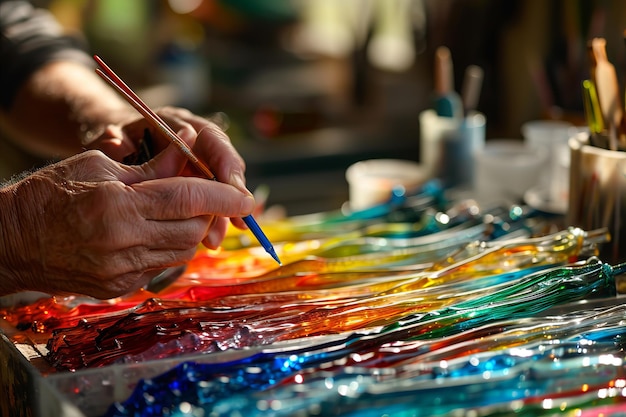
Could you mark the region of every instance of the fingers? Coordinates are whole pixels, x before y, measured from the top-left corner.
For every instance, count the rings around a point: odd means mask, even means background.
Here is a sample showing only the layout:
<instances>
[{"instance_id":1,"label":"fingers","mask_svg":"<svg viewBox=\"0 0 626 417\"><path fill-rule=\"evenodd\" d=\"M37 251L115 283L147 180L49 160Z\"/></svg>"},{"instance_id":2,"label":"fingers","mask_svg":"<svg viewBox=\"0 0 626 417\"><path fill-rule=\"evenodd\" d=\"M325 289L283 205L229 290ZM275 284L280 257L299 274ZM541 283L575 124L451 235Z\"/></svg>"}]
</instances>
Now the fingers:
<instances>
[{"instance_id":1,"label":"fingers","mask_svg":"<svg viewBox=\"0 0 626 417\"><path fill-rule=\"evenodd\" d=\"M142 219L157 220L171 220L188 219L199 216L207 215L232 218L232 222L236 227L246 229L245 223L239 218L252 213L255 206L254 198L249 193L243 193L230 185L204 179L191 177L179 177L175 175L185 163L185 158L173 144L154 159L140 166L129 166L113 161L98 151L88 151L66 160L55 168L65 180L84 181L95 187L92 193L99 207L108 207L110 213L128 213L139 212ZM118 181L129 186L125 189L115 185ZM96 186L97 182L106 182L106 185ZM211 240L216 246L217 237ZM96 213L92 209L84 213ZM115 222L119 219L113 218L110 222ZM215 232L217 236L222 234Z\"/></svg>"},{"instance_id":2,"label":"fingers","mask_svg":"<svg viewBox=\"0 0 626 417\"><path fill-rule=\"evenodd\" d=\"M144 118L137 115L136 119L130 122L122 124L111 124L103 127L102 131L89 145L89 149L96 149L100 150L113 159L120 162L133 153L137 152L144 137L146 128L150 131L153 142L152 156L156 155L169 145L170 140ZM188 120L194 120L199 117L186 110L167 107L158 112L159 116L167 123L188 146L193 147L198 132Z\"/></svg>"},{"instance_id":3,"label":"fingers","mask_svg":"<svg viewBox=\"0 0 626 417\"><path fill-rule=\"evenodd\" d=\"M230 219L232 224L236 227L243 230L248 229L248 227L241 217L234 217Z\"/></svg>"},{"instance_id":4,"label":"fingers","mask_svg":"<svg viewBox=\"0 0 626 417\"><path fill-rule=\"evenodd\" d=\"M157 113L162 120L166 122L166 123L189 147L193 147L200 126L199 121L203 119L195 115L188 110L174 107L165 107L158 110ZM164 135L157 131L157 136L161 137ZM165 143L169 142L169 139L165 138L164 144Z\"/></svg>"},{"instance_id":5,"label":"fingers","mask_svg":"<svg viewBox=\"0 0 626 417\"><path fill-rule=\"evenodd\" d=\"M244 175L245 169L245 163L232 145L227 135L214 124L207 124L199 133L194 147L194 151L199 158L207 163L219 181L233 185L241 191L245 193L251 193L247 189Z\"/></svg>"},{"instance_id":6,"label":"fingers","mask_svg":"<svg viewBox=\"0 0 626 417\"><path fill-rule=\"evenodd\" d=\"M215 218L214 223L210 227L206 236L202 241L203 245L211 249L217 249L221 244L225 236L227 230L228 224L227 220L224 218Z\"/></svg>"},{"instance_id":7,"label":"fingers","mask_svg":"<svg viewBox=\"0 0 626 417\"><path fill-rule=\"evenodd\" d=\"M181 265L191 260L196 252L196 247L181 251L163 250L135 251L131 249L125 252L125 256L117 256L110 259L106 266L94 270L93 274L84 273L72 276L64 274L53 280L49 279L49 293L72 293L83 294L100 299L108 299L124 295L146 286L151 280L165 269L172 266ZM143 267L137 267L137 258L142 260Z\"/></svg>"},{"instance_id":8,"label":"fingers","mask_svg":"<svg viewBox=\"0 0 626 417\"><path fill-rule=\"evenodd\" d=\"M116 125L108 125L103 130L101 134L93 141L89 145L89 149L96 149L100 150L113 159L117 161L121 161L128 155L134 153L137 149L136 143L132 140L125 140L125 136L121 127Z\"/></svg>"},{"instance_id":9,"label":"fingers","mask_svg":"<svg viewBox=\"0 0 626 417\"><path fill-rule=\"evenodd\" d=\"M241 217L250 214L253 210L255 205L254 198L250 195L242 193L235 188L229 185L201 178L189 177L173 177L155 180L151 180L131 185L134 194L132 198L136 198L136 207L144 218L154 220L184 219L209 214L224 217Z\"/></svg>"},{"instance_id":10,"label":"fingers","mask_svg":"<svg viewBox=\"0 0 626 417\"><path fill-rule=\"evenodd\" d=\"M127 185L138 183L144 181L162 178L175 177L180 176L188 162L186 157L175 144L170 144L166 149L147 162L141 165L128 166L124 165L118 170L118 179Z\"/></svg>"},{"instance_id":11,"label":"fingers","mask_svg":"<svg viewBox=\"0 0 626 417\"><path fill-rule=\"evenodd\" d=\"M214 123L185 109L174 107L163 107L156 112L178 135L210 169L220 182L224 182L234 186L244 193L250 193L247 189L244 174L246 164L232 145L230 139L223 130ZM155 143L154 156L168 147L169 139L143 119L139 119L122 127L112 126L107 127L102 135L94 143L109 156L118 161L136 150L143 136L145 127L149 127ZM182 170L171 175L181 175Z\"/></svg>"},{"instance_id":12,"label":"fingers","mask_svg":"<svg viewBox=\"0 0 626 417\"><path fill-rule=\"evenodd\" d=\"M136 227L128 225L129 230L136 230L136 232L124 237L123 246L132 247L141 247L151 250L166 250L179 251L197 247L200 242L204 239L209 232L210 225L214 222L214 216L199 216L193 218L181 220L147 220L143 221ZM114 245L111 249L117 250Z\"/></svg>"},{"instance_id":13,"label":"fingers","mask_svg":"<svg viewBox=\"0 0 626 417\"><path fill-rule=\"evenodd\" d=\"M245 193L249 193L246 187L244 174L245 170L245 162L233 146L227 134L216 124L204 118L198 116L184 109L167 107L158 112L169 124L178 126L182 133L191 134L190 130L184 129L190 125L198 135L193 140L183 139L192 147L194 152L199 159L206 163L209 168L220 182L224 182L232 185Z\"/></svg>"}]
</instances>

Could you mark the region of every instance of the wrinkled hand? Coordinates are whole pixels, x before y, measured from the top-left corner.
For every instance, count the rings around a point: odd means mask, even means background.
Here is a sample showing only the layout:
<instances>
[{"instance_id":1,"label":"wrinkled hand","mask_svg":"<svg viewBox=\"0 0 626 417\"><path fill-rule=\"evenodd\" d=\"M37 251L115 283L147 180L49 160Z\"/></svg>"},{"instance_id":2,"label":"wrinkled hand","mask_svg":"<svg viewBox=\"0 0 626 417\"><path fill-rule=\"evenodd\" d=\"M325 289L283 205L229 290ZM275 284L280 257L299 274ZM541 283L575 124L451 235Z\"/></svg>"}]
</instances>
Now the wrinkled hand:
<instances>
[{"instance_id":1,"label":"wrinkled hand","mask_svg":"<svg viewBox=\"0 0 626 417\"><path fill-rule=\"evenodd\" d=\"M209 168L220 181L234 186L245 193L249 193L246 187L245 174L245 162L233 146L227 134L216 124L185 109L176 107L164 107L157 111L158 115L181 136L194 152ZM109 125L99 137L90 144L90 149L99 149L116 161L123 161L125 157L138 151L138 147L144 136L145 129L149 130L154 143L153 151L155 156L169 145L169 140L142 117L122 125ZM180 175L198 175L197 171L188 163ZM246 226L240 218L231 218L232 224L244 230ZM219 219L218 223L225 223L226 219Z\"/></svg>"},{"instance_id":2,"label":"wrinkled hand","mask_svg":"<svg viewBox=\"0 0 626 417\"><path fill-rule=\"evenodd\" d=\"M34 290L52 293L79 293L101 298L110 298L127 293L143 286L162 269L190 261L201 241L209 247L217 247L223 238L226 227L225 217L240 217L250 214L254 208L254 201L249 193L231 185L201 178L178 176L185 167L187 161L173 144L150 161L140 166L128 166L114 161L98 151L88 151L40 170L20 181L0 190L0 217L3 232L0 242L0 294L24 290ZM210 161L234 165L237 173L237 162L227 160L233 156L222 151L220 159ZM195 142L208 140L211 133L201 133ZM192 142L194 137L189 131L182 135ZM222 175L228 169L222 166Z\"/></svg>"}]
</instances>

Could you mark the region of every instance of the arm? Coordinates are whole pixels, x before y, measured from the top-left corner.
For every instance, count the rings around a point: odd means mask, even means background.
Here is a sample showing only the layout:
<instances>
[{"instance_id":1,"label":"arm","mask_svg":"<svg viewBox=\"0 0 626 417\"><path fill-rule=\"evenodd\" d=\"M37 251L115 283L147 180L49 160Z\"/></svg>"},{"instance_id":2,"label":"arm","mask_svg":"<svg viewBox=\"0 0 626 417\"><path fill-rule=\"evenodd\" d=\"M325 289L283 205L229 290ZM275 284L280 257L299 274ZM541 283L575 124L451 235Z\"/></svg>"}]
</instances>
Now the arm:
<instances>
[{"instance_id":1,"label":"arm","mask_svg":"<svg viewBox=\"0 0 626 417\"><path fill-rule=\"evenodd\" d=\"M48 158L63 158L81 151L93 140L100 135L108 124L122 124L139 116L131 108L95 74L93 60L81 48L75 39L63 35L60 27L51 14L45 10L34 8L30 3L22 1L0 2L0 94L0 128L16 143L37 156Z\"/></svg>"},{"instance_id":2,"label":"arm","mask_svg":"<svg viewBox=\"0 0 626 417\"><path fill-rule=\"evenodd\" d=\"M82 64L69 61L59 61L47 64L33 73L17 92L10 108L0 112L0 125L16 143L36 155L48 158L52 157L60 159L80 152L91 145L94 140L103 134L109 125L122 125L138 117L137 113L125 102L89 68ZM134 151L132 146L127 146L119 153L128 154Z\"/></svg>"},{"instance_id":3,"label":"arm","mask_svg":"<svg viewBox=\"0 0 626 417\"><path fill-rule=\"evenodd\" d=\"M33 8L28 2L19 1L0 2L0 63L0 124L0 129L4 129L20 145L40 156L63 158L89 148L100 149L115 160L120 161L135 150L147 126L138 113L94 72L95 62L69 39L63 37L57 23L47 11ZM159 112L168 122L180 124L203 134L199 151L220 180L245 189L243 160L233 148L227 135L214 124L186 110L169 107ZM168 142L161 137L157 150L162 150ZM158 132L152 132L158 140Z\"/></svg>"}]
</instances>

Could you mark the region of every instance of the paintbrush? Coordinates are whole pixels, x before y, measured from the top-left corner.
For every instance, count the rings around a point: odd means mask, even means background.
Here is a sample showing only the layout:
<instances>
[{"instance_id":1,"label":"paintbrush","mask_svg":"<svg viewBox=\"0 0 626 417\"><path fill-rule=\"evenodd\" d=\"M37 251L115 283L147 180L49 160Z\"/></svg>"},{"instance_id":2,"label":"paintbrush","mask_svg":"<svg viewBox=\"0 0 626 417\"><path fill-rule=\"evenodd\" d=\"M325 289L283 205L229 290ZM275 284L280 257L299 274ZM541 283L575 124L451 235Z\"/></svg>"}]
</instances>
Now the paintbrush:
<instances>
[{"instance_id":1,"label":"paintbrush","mask_svg":"<svg viewBox=\"0 0 626 417\"><path fill-rule=\"evenodd\" d=\"M441 46L436 50L434 68L434 105L437 115L441 117L446 117L463 118L463 105L460 96L454 89L454 83L453 64L450 51L446 46Z\"/></svg>"}]
</instances>

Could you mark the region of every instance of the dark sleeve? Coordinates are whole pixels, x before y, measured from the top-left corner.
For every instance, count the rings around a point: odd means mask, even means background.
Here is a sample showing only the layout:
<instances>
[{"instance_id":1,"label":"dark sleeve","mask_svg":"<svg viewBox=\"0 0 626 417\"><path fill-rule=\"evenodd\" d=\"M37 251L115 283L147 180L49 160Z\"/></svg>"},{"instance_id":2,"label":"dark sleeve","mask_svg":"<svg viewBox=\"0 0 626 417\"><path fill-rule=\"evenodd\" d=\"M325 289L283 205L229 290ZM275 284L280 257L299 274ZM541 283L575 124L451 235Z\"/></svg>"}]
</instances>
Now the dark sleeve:
<instances>
[{"instance_id":1,"label":"dark sleeve","mask_svg":"<svg viewBox=\"0 0 626 417\"><path fill-rule=\"evenodd\" d=\"M34 8L28 1L0 1L0 107L7 110L11 105L16 93L23 82L27 80L30 75L43 65L49 62L57 60L67 60L83 62L87 65L93 65L91 58L82 48L77 40L63 35L60 25L47 10Z\"/></svg>"}]
</instances>

